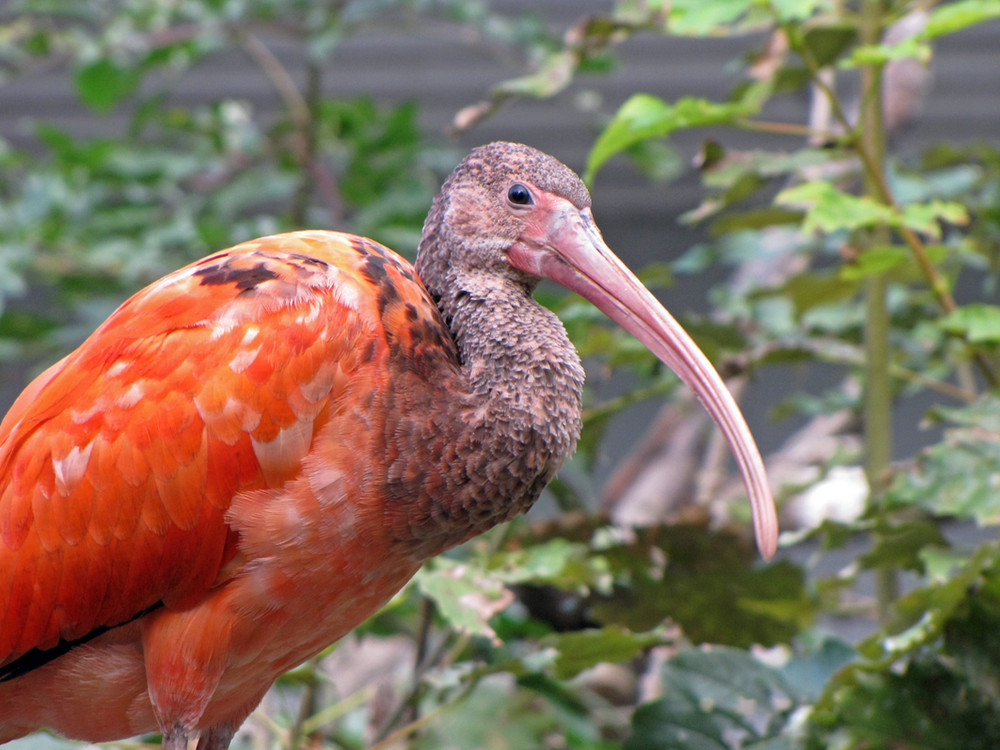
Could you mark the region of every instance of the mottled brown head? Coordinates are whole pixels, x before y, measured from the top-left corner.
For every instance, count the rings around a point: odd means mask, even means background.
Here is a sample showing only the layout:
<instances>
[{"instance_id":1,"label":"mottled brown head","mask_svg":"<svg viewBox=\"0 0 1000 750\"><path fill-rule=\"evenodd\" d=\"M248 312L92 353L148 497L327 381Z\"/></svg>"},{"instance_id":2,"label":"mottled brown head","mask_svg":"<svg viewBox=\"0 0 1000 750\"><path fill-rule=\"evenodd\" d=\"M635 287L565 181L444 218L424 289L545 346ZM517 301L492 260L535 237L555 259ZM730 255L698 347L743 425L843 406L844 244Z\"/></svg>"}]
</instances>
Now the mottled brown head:
<instances>
[{"instance_id":1,"label":"mottled brown head","mask_svg":"<svg viewBox=\"0 0 1000 750\"><path fill-rule=\"evenodd\" d=\"M526 146L495 142L474 151L455 170L436 199L425 225L416 270L435 299L466 362L476 361L475 370L497 375L476 380L483 394L495 388L516 364L503 361L513 351L544 350L552 360L533 380L543 379L576 356L557 320L532 311L530 292L541 278L551 279L586 298L634 335L696 392L729 441L749 491L759 547L767 558L774 553L777 541L777 517L760 454L740 411L717 372L692 339L607 246L592 217L589 195L581 180L559 161ZM579 393L565 389L554 397L569 401ZM520 395L515 385L508 388L515 402Z\"/></svg>"},{"instance_id":2,"label":"mottled brown head","mask_svg":"<svg viewBox=\"0 0 1000 750\"><path fill-rule=\"evenodd\" d=\"M581 210L591 205L590 193L576 173L554 158L528 146L506 142L495 142L473 150L453 171L435 199L425 224L416 266L418 273L431 292L439 299L454 289L455 276L466 277L463 286L490 286L512 279L531 288L539 280L512 268L506 257L506 250L518 240L539 208L537 202L540 196L551 195L565 199Z\"/></svg>"}]
</instances>

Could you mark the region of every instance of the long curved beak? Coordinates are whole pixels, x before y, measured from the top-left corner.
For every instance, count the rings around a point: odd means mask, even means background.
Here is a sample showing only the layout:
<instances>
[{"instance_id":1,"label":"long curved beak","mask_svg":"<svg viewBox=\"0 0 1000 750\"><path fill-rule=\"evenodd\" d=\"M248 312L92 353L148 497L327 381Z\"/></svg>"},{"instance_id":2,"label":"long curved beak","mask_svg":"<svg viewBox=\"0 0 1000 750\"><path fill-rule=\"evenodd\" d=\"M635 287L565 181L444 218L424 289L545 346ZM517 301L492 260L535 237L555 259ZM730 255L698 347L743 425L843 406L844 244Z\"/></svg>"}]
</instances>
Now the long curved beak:
<instances>
[{"instance_id":1,"label":"long curved beak","mask_svg":"<svg viewBox=\"0 0 1000 750\"><path fill-rule=\"evenodd\" d=\"M778 530L776 511L760 453L740 410L721 378L706 357L679 324L606 245L589 209L580 210L564 199L548 194L519 240L507 252L510 263L525 272L552 280L581 295L634 335L693 389L729 442L749 494L758 549L764 558L770 559L776 551Z\"/></svg>"}]
</instances>

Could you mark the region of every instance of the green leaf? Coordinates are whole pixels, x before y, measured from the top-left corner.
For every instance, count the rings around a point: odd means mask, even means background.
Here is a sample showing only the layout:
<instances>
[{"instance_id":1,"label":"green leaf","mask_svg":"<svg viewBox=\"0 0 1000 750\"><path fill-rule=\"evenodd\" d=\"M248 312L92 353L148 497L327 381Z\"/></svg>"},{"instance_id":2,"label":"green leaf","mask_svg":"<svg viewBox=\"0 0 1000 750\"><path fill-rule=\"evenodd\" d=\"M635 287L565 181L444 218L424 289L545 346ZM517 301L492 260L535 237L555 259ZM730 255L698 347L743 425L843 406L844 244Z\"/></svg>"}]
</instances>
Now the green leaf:
<instances>
[{"instance_id":1,"label":"green leaf","mask_svg":"<svg viewBox=\"0 0 1000 750\"><path fill-rule=\"evenodd\" d=\"M496 634L489 624L490 618L508 606L514 599L513 593L496 579L447 558L436 558L421 569L414 578L414 582L422 593L434 602L440 614L452 627L461 632L496 639Z\"/></svg>"},{"instance_id":2,"label":"green leaf","mask_svg":"<svg viewBox=\"0 0 1000 750\"><path fill-rule=\"evenodd\" d=\"M909 204L903 207L900 223L918 232L923 233L935 238L940 238L941 234L940 221L956 225L966 225L969 221L969 214L965 207L954 201L931 200L926 202Z\"/></svg>"},{"instance_id":3,"label":"green leaf","mask_svg":"<svg viewBox=\"0 0 1000 750\"><path fill-rule=\"evenodd\" d=\"M122 99L134 92L141 78L139 70L121 67L111 60L103 58L83 66L76 71L75 82L78 95L83 102L97 111L108 111Z\"/></svg>"},{"instance_id":4,"label":"green leaf","mask_svg":"<svg viewBox=\"0 0 1000 750\"><path fill-rule=\"evenodd\" d=\"M962 0L956 2L939 5L932 11L924 28L918 36L922 39L931 39L957 32L974 25L996 18L1000 18L1000 0Z\"/></svg>"},{"instance_id":5,"label":"green leaf","mask_svg":"<svg viewBox=\"0 0 1000 750\"><path fill-rule=\"evenodd\" d=\"M838 231L852 231L857 229L882 225L895 227L904 226L936 238L941 236L940 220L954 224L966 224L969 219L967 210L959 203L952 201L934 200L906 205L900 212L867 196L856 196L842 191L826 181L811 181L781 191L773 201L778 205L806 208L806 214L803 229L807 232L820 231L830 233Z\"/></svg>"},{"instance_id":6,"label":"green leaf","mask_svg":"<svg viewBox=\"0 0 1000 750\"><path fill-rule=\"evenodd\" d=\"M958 308L940 320L940 325L950 333L959 335L972 343L1000 343L1000 306L983 303L972 303Z\"/></svg>"},{"instance_id":7,"label":"green leaf","mask_svg":"<svg viewBox=\"0 0 1000 750\"><path fill-rule=\"evenodd\" d=\"M802 218L802 212L774 207L766 207L742 212L731 212L721 217L712 223L711 230L713 235L726 234L736 231L752 229L760 229L771 226L797 224Z\"/></svg>"},{"instance_id":8,"label":"green leaf","mask_svg":"<svg viewBox=\"0 0 1000 750\"><path fill-rule=\"evenodd\" d=\"M768 4L781 21L803 21L813 15L817 8L824 4L824 0L769 0Z\"/></svg>"},{"instance_id":9,"label":"green leaf","mask_svg":"<svg viewBox=\"0 0 1000 750\"><path fill-rule=\"evenodd\" d=\"M717 750L734 747L761 747L767 740L779 742L791 715L798 706L798 698L779 671L765 665L745 652L727 648L706 648L684 652L667 661L661 672L662 698L639 708L633 717L632 734L625 743L624 750ZM791 744L769 744L770 748L791 747Z\"/></svg>"},{"instance_id":10,"label":"green leaf","mask_svg":"<svg viewBox=\"0 0 1000 750\"><path fill-rule=\"evenodd\" d=\"M936 522L924 520L913 520L894 524L882 523L876 526L874 538L875 542L872 549L858 557L858 561L864 568L895 567L923 572L924 568L922 553L929 548L946 548L948 544Z\"/></svg>"},{"instance_id":11,"label":"green leaf","mask_svg":"<svg viewBox=\"0 0 1000 750\"><path fill-rule=\"evenodd\" d=\"M611 157L644 140L665 136L677 130L731 122L738 117L749 115L759 106L746 100L732 103L718 103L695 97L685 97L672 104L650 94L635 94L622 105L612 120L597 139L588 158L586 180L591 181L599 168Z\"/></svg>"},{"instance_id":12,"label":"green leaf","mask_svg":"<svg viewBox=\"0 0 1000 750\"><path fill-rule=\"evenodd\" d=\"M59 326L58 321L42 313L28 310L15 310L7 309L0 316L0 338L10 338L23 341L37 340L43 338Z\"/></svg>"},{"instance_id":13,"label":"green leaf","mask_svg":"<svg viewBox=\"0 0 1000 750\"><path fill-rule=\"evenodd\" d=\"M846 24L811 26L803 35L802 43L810 52L816 64L821 67L825 67L831 64L850 47L857 37L857 31L854 25Z\"/></svg>"},{"instance_id":14,"label":"green leaf","mask_svg":"<svg viewBox=\"0 0 1000 750\"><path fill-rule=\"evenodd\" d=\"M972 592L981 585L984 575L995 577L1000 547L995 541L981 545L960 570L945 583L936 583L913 590L902 597L897 603L896 621L888 632L878 632L859 644L859 651L868 658L887 666L903 656L909 654L939 638L948 621L964 604Z\"/></svg>"},{"instance_id":15,"label":"green leaf","mask_svg":"<svg viewBox=\"0 0 1000 750\"><path fill-rule=\"evenodd\" d=\"M507 585L522 584L547 584L567 589L594 585L598 578L607 574L606 566L601 558L593 555L586 544L570 541L559 536L547 541L497 555L495 560L491 560L490 575Z\"/></svg>"},{"instance_id":16,"label":"green leaf","mask_svg":"<svg viewBox=\"0 0 1000 750\"><path fill-rule=\"evenodd\" d=\"M869 247L857 255L853 262L841 266L839 274L841 279L851 282L856 282L868 277L882 275L908 263L911 257L910 251L905 247L882 245Z\"/></svg>"},{"instance_id":17,"label":"green leaf","mask_svg":"<svg viewBox=\"0 0 1000 750\"><path fill-rule=\"evenodd\" d=\"M848 664L857 660L858 656L857 651L850 645L833 637L824 637L807 652L793 656L781 669L782 674L788 684L800 698L810 702L818 700L831 677Z\"/></svg>"},{"instance_id":18,"label":"green leaf","mask_svg":"<svg viewBox=\"0 0 1000 750\"><path fill-rule=\"evenodd\" d=\"M859 662L836 674L812 712L812 747L830 746L832 736L841 747L907 747L946 750L957 747L979 750L992 750L1000 733L1000 701L996 688L1000 678L1000 545L989 541L960 561L953 552L934 566L944 575L906 594L897 603L896 623L865 640L858 648L869 660Z\"/></svg>"},{"instance_id":19,"label":"green leaf","mask_svg":"<svg viewBox=\"0 0 1000 750\"><path fill-rule=\"evenodd\" d=\"M892 225L896 218L891 208L875 201L867 196L858 197L841 191L826 181L811 181L781 191L775 198L775 204L793 207L803 207L807 209L803 228L806 232L821 231L825 232L848 231L880 225Z\"/></svg>"},{"instance_id":20,"label":"green leaf","mask_svg":"<svg viewBox=\"0 0 1000 750\"><path fill-rule=\"evenodd\" d=\"M493 95L516 95L537 98L551 97L565 88L572 79L577 67L577 57L571 50L561 50L548 55L537 71L528 75L505 81L494 88Z\"/></svg>"},{"instance_id":21,"label":"green leaf","mask_svg":"<svg viewBox=\"0 0 1000 750\"><path fill-rule=\"evenodd\" d=\"M680 35L705 35L716 33L739 20L757 3L753 0L714 0L708 3L701 0L675 0L669 4L669 28L672 33Z\"/></svg>"},{"instance_id":22,"label":"green leaf","mask_svg":"<svg viewBox=\"0 0 1000 750\"><path fill-rule=\"evenodd\" d=\"M595 594L590 597L593 618L604 625L619 624L635 632L650 630L668 619L680 625L686 637L694 642L721 643L743 647L755 643L773 644L787 641L811 620L815 607L805 589L803 570L786 560L759 567L753 566L755 552L731 534L707 531L695 525L678 525L647 530L631 544L601 550L615 576L625 581L608 594ZM652 562L664 555L667 561L665 567Z\"/></svg>"},{"instance_id":23,"label":"green leaf","mask_svg":"<svg viewBox=\"0 0 1000 750\"><path fill-rule=\"evenodd\" d=\"M855 48L850 56L841 62L840 67L846 69L869 65L883 65L894 60L909 59L916 59L925 63L931 62L932 50L930 45L916 37L909 37L894 44L862 45Z\"/></svg>"},{"instance_id":24,"label":"green leaf","mask_svg":"<svg viewBox=\"0 0 1000 750\"><path fill-rule=\"evenodd\" d=\"M816 272L814 273L803 273L792 277L780 290L768 290L767 295L779 292L792 302L798 316L816 307L841 302L850 298L857 292L856 283L846 281L837 274L826 272Z\"/></svg>"},{"instance_id":25,"label":"green leaf","mask_svg":"<svg viewBox=\"0 0 1000 750\"><path fill-rule=\"evenodd\" d=\"M910 470L898 473L884 500L890 506L914 506L922 508L937 515L971 519L982 525L1000 524L1000 404L995 398L983 398L972 407L946 412L952 421L960 421L960 425L947 430L942 442L924 450ZM1000 308L993 308L992 325L1000 324Z\"/></svg>"},{"instance_id":26,"label":"green leaf","mask_svg":"<svg viewBox=\"0 0 1000 750\"><path fill-rule=\"evenodd\" d=\"M552 635L542 640L542 645L554 647L558 653L554 665L555 675L560 679L569 679L601 662L624 662L630 660L649 647L662 643L664 639L663 633L633 633L623 627L609 626L600 629L579 631Z\"/></svg>"}]
</instances>

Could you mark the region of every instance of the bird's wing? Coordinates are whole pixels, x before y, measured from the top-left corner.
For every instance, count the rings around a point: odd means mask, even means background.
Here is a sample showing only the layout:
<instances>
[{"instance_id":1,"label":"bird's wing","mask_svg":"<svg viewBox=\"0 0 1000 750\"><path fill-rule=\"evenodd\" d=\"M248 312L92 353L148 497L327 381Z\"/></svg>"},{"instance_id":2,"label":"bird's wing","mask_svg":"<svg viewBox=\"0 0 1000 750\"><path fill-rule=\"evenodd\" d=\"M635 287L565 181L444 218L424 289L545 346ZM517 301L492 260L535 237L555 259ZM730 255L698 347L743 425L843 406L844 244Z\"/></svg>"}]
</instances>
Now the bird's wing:
<instances>
[{"instance_id":1,"label":"bird's wing","mask_svg":"<svg viewBox=\"0 0 1000 750\"><path fill-rule=\"evenodd\" d=\"M427 310L434 307L404 261L375 243L352 236L325 232L301 232L249 242L192 264L161 279L128 300L75 351L30 384L0 425L0 664L129 620L152 606L185 607L203 597L236 547L224 515L236 493L281 486L295 475L345 381L374 363L389 345L383 320L387 264L393 286Z\"/></svg>"}]
</instances>

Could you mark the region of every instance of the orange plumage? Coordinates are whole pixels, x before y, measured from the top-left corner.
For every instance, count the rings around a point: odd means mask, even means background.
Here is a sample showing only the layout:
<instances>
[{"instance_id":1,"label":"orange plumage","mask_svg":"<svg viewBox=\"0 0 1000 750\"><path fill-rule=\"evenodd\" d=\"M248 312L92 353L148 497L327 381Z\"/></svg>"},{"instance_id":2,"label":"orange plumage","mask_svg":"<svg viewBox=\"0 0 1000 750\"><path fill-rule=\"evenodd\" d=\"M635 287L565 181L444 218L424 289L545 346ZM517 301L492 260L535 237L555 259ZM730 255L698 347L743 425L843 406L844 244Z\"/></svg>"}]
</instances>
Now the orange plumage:
<instances>
[{"instance_id":1,"label":"orange plumage","mask_svg":"<svg viewBox=\"0 0 1000 750\"><path fill-rule=\"evenodd\" d=\"M369 467L358 466L378 411L369 409L359 418L357 403L375 398L385 384L389 346L413 347L409 329L414 316L438 323L437 310L414 282L407 262L369 241L337 233L302 232L252 241L189 265L150 286L122 305L78 350L40 375L14 404L0 428L0 567L8 575L0 581L0 665L123 622L161 602L163 607L141 621L146 668L163 668L162 701L186 702L192 691L212 695L217 685L192 686L192 676L237 648L249 672L259 668L263 685L297 662L268 663L266 643L256 644L276 626L313 632L300 637L326 645L365 617L411 575L418 562L407 560L365 590L363 607L347 582L375 566L371 551L352 546L352 525L376 532L378 505L355 496L343 512L339 549L326 560L330 575L344 575L343 585L319 590L349 612L330 633L320 618L324 603L310 596L298 623L287 609L293 590L281 567L294 570L300 561L286 556L279 567L260 566L254 576L242 576L236 540L263 557L281 548L281 534L316 533L320 509L313 488L288 488L278 508L269 503L275 492L302 478L304 460L319 436L333 432L337 438L324 452L324 473L342 472L344 499ZM380 313L362 264L372 254L381 256L400 298ZM124 635L113 631L22 677L36 680L98 651L104 640ZM259 617L245 633L227 623L234 612L269 609L275 624ZM4 690L28 689L22 682L0 684L0 725L32 724L31 716L5 716ZM147 717L131 726L96 733L106 739L156 729ZM121 678L139 685L143 664L138 653ZM454 356L443 338L436 359ZM179 642L195 654L178 653Z\"/></svg>"}]
</instances>

